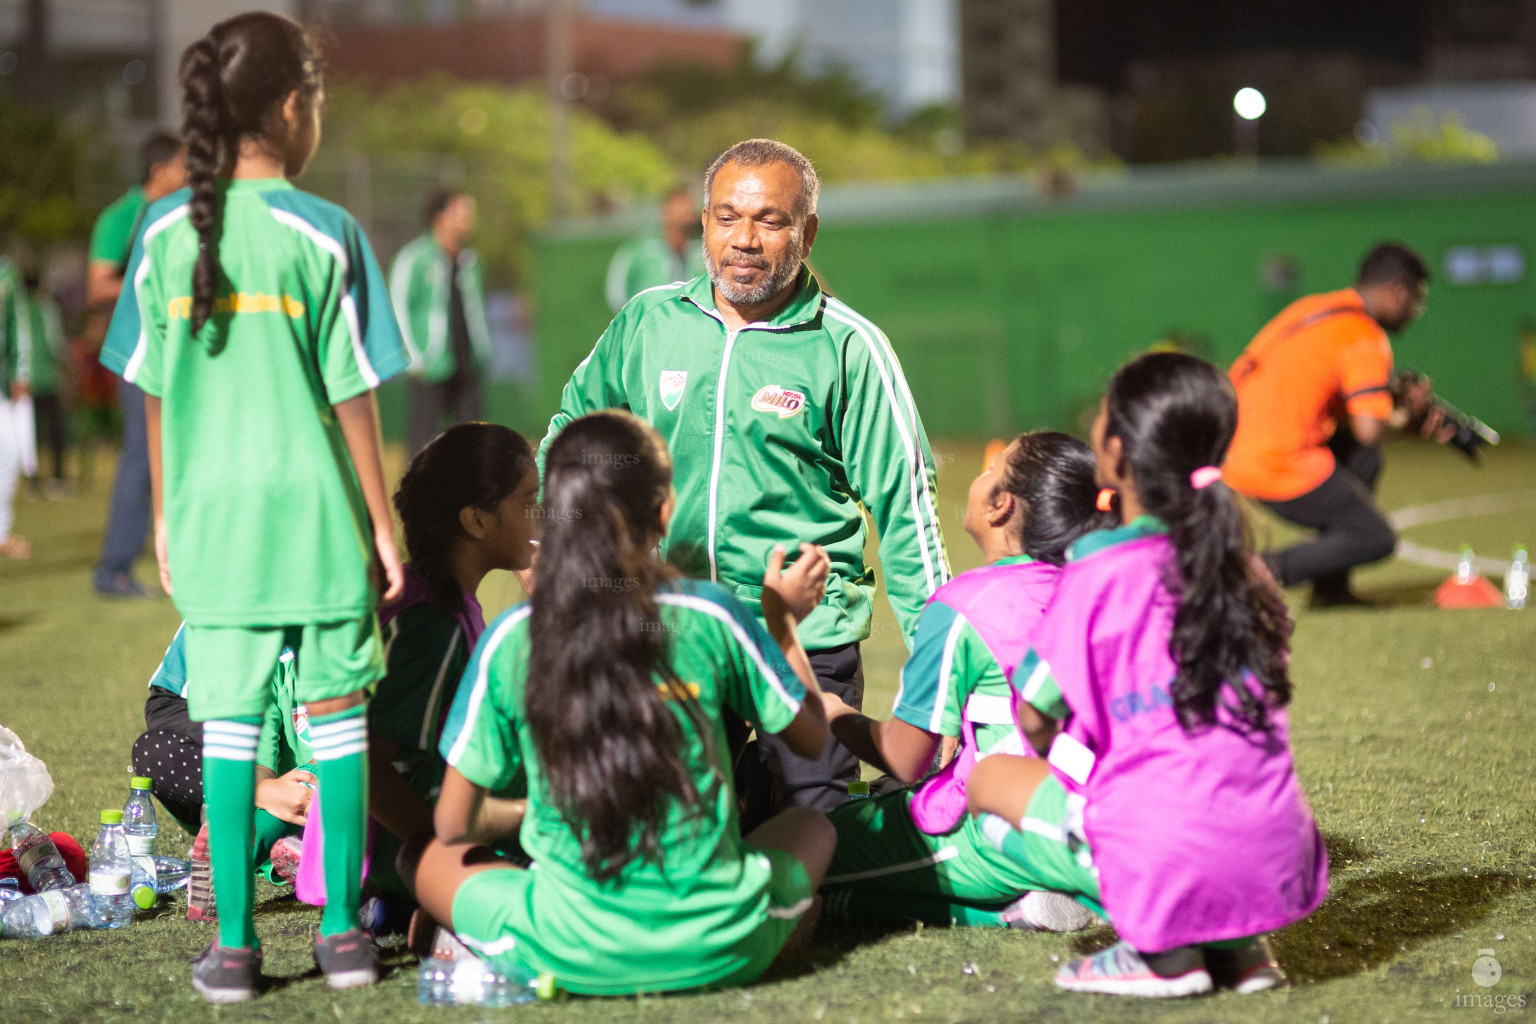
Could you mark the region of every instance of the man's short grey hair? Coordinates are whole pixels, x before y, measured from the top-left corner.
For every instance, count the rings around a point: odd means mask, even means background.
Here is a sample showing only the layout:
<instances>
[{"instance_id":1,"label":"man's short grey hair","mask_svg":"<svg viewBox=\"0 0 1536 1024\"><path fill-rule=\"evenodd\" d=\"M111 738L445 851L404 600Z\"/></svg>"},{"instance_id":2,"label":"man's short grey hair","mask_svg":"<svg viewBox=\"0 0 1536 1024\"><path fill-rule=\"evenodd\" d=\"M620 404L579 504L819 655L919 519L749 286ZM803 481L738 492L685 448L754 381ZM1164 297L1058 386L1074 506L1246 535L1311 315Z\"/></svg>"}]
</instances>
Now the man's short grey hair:
<instances>
[{"instance_id":1,"label":"man's short grey hair","mask_svg":"<svg viewBox=\"0 0 1536 1024\"><path fill-rule=\"evenodd\" d=\"M707 170L704 180L704 205L707 210L711 199L713 182L718 171L727 164L736 163L743 167L758 167L783 162L798 172L801 180L801 188L791 213L800 224L816 213L820 186L818 175L810 160L793 147L776 140L758 138L739 142L720 155Z\"/></svg>"}]
</instances>

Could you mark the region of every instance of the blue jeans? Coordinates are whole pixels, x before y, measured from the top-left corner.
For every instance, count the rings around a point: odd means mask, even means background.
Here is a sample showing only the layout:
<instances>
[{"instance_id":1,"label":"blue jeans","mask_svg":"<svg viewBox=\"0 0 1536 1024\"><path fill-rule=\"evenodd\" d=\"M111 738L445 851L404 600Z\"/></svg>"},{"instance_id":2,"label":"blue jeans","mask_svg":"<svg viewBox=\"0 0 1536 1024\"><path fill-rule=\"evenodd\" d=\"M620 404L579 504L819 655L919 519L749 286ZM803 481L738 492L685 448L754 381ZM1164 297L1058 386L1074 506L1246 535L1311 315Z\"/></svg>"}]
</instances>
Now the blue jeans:
<instances>
[{"instance_id":1,"label":"blue jeans","mask_svg":"<svg viewBox=\"0 0 1536 1024\"><path fill-rule=\"evenodd\" d=\"M136 386L126 381L119 381L119 399L123 421L122 448L116 467L108 521L94 578L98 586L108 585L115 575L130 572L150 533L152 518L152 494L145 412L144 393Z\"/></svg>"}]
</instances>

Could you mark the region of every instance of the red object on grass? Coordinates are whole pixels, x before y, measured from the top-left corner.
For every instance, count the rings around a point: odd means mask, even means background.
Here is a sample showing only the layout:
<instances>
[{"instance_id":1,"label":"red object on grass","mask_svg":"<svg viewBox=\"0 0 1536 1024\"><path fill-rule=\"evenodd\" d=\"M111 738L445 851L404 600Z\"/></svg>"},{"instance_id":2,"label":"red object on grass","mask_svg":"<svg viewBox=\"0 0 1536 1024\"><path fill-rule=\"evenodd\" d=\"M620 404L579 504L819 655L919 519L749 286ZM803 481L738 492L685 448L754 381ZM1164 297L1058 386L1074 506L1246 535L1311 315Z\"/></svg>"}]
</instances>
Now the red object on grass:
<instances>
[{"instance_id":1,"label":"red object on grass","mask_svg":"<svg viewBox=\"0 0 1536 1024\"><path fill-rule=\"evenodd\" d=\"M1454 573L1436 589L1434 597L1435 603L1439 608L1500 608L1504 606L1504 594L1483 575L1474 575L1465 583L1459 582Z\"/></svg>"},{"instance_id":2,"label":"red object on grass","mask_svg":"<svg viewBox=\"0 0 1536 1024\"><path fill-rule=\"evenodd\" d=\"M56 832L49 835L77 883L86 881L88 876L88 858L82 847L69 834ZM15 855L9 850L0 851L0 877L13 877L19 879L21 891L30 894L34 891L16 859Z\"/></svg>"}]
</instances>

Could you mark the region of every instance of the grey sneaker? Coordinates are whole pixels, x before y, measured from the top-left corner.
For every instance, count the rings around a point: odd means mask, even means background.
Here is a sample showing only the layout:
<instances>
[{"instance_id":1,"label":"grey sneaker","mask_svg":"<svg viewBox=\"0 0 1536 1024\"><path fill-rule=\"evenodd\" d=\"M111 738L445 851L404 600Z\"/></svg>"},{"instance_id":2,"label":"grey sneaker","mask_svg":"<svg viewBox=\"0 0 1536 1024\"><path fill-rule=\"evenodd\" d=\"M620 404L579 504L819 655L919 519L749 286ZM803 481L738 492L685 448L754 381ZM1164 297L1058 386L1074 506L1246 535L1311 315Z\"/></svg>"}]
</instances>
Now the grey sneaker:
<instances>
[{"instance_id":1,"label":"grey sneaker","mask_svg":"<svg viewBox=\"0 0 1536 1024\"><path fill-rule=\"evenodd\" d=\"M360 927L332 936L317 936L314 946L314 956L317 964L325 975L328 985L334 989L344 989L374 984L378 979L377 954L371 939Z\"/></svg>"},{"instance_id":2,"label":"grey sneaker","mask_svg":"<svg viewBox=\"0 0 1536 1024\"><path fill-rule=\"evenodd\" d=\"M1204 957L1214 983L1219 987L1231 989L1239 994L1250 994L1282 986L1287 981L1266 939L1260 936L1247 945L1236 950L1204 949Z\"/></svg>"},{"instance_id":3,"label":"grey sneaker","mask_svg":"<svg viewBox=\"0 0 1536 1024\"><path fill-rule=\"evenodd\" d=\"M1049 891L1030 891L1004 909L1001 916L1010 928L1029 931L1072 932L1086 928L1094 922L1096 916L1076 900L1062 893Z\"/></svg>"},{"instance_id":4,"label":"grey sneaker","mask_svg":"<svg viewBox=\"0 0 1536 1024\"><path fill-rule=\"evenodd\" d=\"M1154 998L1175 998L1201 994L1212 990L1212 981L1199 950L1187 947L1154 956L1159 966L1155 970L1138 951L1123 940L1097 954L1064 964L1058 970L1054 979L1057 987L1071 991Z\"/></svg>"},{"instance_id":5,"label":"grey sneaker","mask_svg":"<svg viewBox=\"0 0 1536 1024\"><path fill-rule=\"evenodd\" d=\"M209 1003L224 1004L248 1001L256 995L261 976L262 952L258 949L232 949L221 946L215 941L193 962L192 987Z\"/></svg>"}]
</instances>

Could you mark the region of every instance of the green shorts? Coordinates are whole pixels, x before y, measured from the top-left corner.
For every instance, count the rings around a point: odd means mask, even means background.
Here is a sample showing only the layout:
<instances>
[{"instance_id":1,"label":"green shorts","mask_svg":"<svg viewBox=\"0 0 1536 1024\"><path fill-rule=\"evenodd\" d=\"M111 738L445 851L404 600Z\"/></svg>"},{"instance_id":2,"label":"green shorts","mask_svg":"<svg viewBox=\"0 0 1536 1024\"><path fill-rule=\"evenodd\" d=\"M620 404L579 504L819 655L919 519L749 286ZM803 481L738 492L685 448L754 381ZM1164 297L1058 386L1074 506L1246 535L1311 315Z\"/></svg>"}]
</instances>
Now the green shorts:
<instances>
[{"instance_id":1,"label":"green shorts","mask_svg":"<svg viewBox=\"0 0 1536 1024\"><path fill-rule=\"evenodd\" d=\"M296 698L300 702L338 698L369 687L383 677L385 667L376 616L370 615L355 620L281 627L223 627L186 625L185 630L189 714L193 722L264 715L273 698L271 679L283 647L289 646L297 653L294 661Z\"/></svg>"},{"instance_id":2,"label":"green shorts","mask_svg":"<svg viewBox=\"0 0 1536 1024\"><path fill-rule=\"evenodd\" d=\"M560 986L578 994L623 995L663 990L716 989L748 984L760 976L773 963L815 895L804 865L789 852L769 848L753 848L747 854L767 857L770 868L767 912L746 941L745 962L722 977L718 967L723 955L740 962L744 944L735 942L729 951L698 947L673 951L676 959L696 962L698 982L660 986L654 977L645 976L623 962L592 963L592 980L563 977L559 970L553 971ZM512 868L480 871L460 884L452 905L452 927L458 937L481 956L510 967L542 972L550 967L522 957L519 937L533 934L533 893L535 871ZM584 947L578 929L563 929L566 948L550 951L570 961L581 961ZM646 934L643 916L630 922L638 948L643 948ZM555 936L543 935L544 942L557 941Z\"/></svg>"},{"instance_id":3,"label":"green shorts","mask_svg":"<svg viewBox=\"0 0 1536 1024\"><path fill-rule=\"evenodd\" d=\"M1008 851L1010 856L1029 876L1028 888L1054 890L1075 895L1102 915L1098 876L1082 826L1083 798L1066 791L1053 773L1040 783L1027 806L1021 829L1014 830L1000 817L991 814L982 820L982 830L988 842L996 849ZM1008 841L1011 834L1023 840L1016 845ZM1012 852L1021 849L1023 855L1015 857Z\"/></svg>"},{"instance_id":4,"label":"green shorts","mask_svg":"<svg viewBox=\"0 0 1536 1024\"><path fill-rule=\"evenodd\" d=\"M1008 857L986 839L977 820L967 814L948 834L930 835L916 828L908 809L913 791L904 789L865 800L850 801L828 814L837 831L837 847L823 886L828 888L844 886L923 896L936 896L955 901L982 904L1006 903L1031 888L1031 872Z\"/></svg>"}]
</instances>

